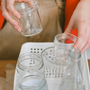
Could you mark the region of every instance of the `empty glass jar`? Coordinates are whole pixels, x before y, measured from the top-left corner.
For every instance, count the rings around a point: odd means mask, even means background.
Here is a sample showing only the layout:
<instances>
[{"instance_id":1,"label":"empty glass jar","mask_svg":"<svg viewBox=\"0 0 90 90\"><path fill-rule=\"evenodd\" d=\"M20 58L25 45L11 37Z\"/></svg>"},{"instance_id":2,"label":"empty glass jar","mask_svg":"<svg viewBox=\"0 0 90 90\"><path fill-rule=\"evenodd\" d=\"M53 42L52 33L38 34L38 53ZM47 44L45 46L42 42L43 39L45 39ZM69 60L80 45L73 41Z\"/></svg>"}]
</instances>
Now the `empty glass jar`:
<instances>
[{"instance_id":1,"label":"empty glass jar","mask_svg":"<svg viewBox=\"0 0 90 90\"><path fill-rule=\"evenodd\" d=\"M61 81L65 71L66 71L66 67L68 64L67 65L68 61L68 59L67 57L67 61L62 63L60 62L58 62L60 61L55 58L55 51L54 47L51 47L47 48L43 50L41 55L42 55L44 63L45 69L45 75L48 81L47 80L48 84L48 89L51 90L58 90L60 84L60 80Z\"/></svg>"},{"instance_id":2,"label":"empty glass jar","mask_svg":"<svg viewBox=\"0 0 90 90\"><path fill-rule=\"evenodd\" d=\"M21 16L19 24L21 27L21 34L24 36L32 36L37 34L41 32L42 31L42 27L40 17L38 10L39 7L38 6L37 2L33 2L33 6L31 8L28 4L24 3L16 3L15 6L16 10L17 9Z\"/></svg>"},{"instance_id":3,"label":"empty glass jar","mask_svg":"<svg viewBox=\"0 0 90 90\"><path fill-rule=\"evenodd\" d=\"M38 70L35 70L31 69L29 70L24 72L19 75L18 84L18 90L48 90L48 89L45 78L44 73Z\"/></svg>"}]
</instances>

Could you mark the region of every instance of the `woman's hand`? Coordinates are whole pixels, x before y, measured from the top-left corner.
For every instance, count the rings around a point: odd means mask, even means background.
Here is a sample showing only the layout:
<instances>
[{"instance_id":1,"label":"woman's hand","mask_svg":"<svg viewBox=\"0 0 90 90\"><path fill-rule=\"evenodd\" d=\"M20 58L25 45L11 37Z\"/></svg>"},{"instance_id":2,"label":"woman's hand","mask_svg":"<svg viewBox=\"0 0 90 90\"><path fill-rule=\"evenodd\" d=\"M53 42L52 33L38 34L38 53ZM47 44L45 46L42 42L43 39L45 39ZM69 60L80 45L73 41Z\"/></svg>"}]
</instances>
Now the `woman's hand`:
<instances>
[{"instance_id":1,"label":"woman's hand","mask_svg":"<svg viewBox=\"0 0 90 90\"><path fill-rule=\"evenodd\" d=\"M29 3L27 4L32 5L32 0L2 0L1 7L2 13L3 15L6 19L16 30L20 32L21 30L21 29L18 24L18 23L14 18L13 20L12 15L16 17L18 20L20 18L20 14L18 13L14 7L14 3L17 2L21 3L22 2Z\"/></svg>"},{"instance_id":2,"label":"woman's hand","mask_svg":"<svg viewBox=\"0 0 90 90\"><path fill-rule=\"evenodd\" d=\"M66 30L65 29L65 33L72 33L70 32L74 29L78 29L78 37L76 42L73 47L76 48L77 48L82 51L80 52L82 53L87 49L90 47L90 0L80 0L80 1L77 6L74 12L73 13L68 26Z\"/></svg>"}]
</instances>

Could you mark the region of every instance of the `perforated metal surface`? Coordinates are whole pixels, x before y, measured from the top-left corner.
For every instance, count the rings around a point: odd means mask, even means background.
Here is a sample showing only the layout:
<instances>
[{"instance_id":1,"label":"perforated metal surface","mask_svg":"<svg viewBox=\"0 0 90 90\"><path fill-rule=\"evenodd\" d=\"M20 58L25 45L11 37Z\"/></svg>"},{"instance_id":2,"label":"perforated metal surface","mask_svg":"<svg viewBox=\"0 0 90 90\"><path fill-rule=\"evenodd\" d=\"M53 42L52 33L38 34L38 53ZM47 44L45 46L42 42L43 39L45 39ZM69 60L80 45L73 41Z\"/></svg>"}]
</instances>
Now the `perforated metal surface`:
<instances>
[{"instance_id":1,"label":"perforated metal surface","mask_svg":"<svg viewBox=\"0 0 90 90\"><path fill-rule=\"evenodd\" d=\"M51 63L45 62L46 63L45 68L45 72L46 78L48 85L48 89L51 90L58 90L58 87L63 76L63 71L64 73L65 68L62 68L62 64L61 66L56 65L58 66L54 65L49 64ZM23 53L24 53L28 52L41 54L42 50L44 50L46 48L54 46L54 44L52 43L27 43L23 44L21 48L20 55ZM85 86L85 90L90 90L90 87L89 74L88 64L86 55L85 52L82 56L83 69L82 67L83 71L83 76L84 82L83 82ZM53 55L53 51L54 49L50 50L49 50L48 54L47 52L49 60L53 60L54 62L54 57L51 55ZM16 86L15 84L16 82L14 78L14 80L14 88ZM17 70L15 73L15 77L16 79ZM13 89L15 90L15 88Z\"/></svg>"}]
</instances>

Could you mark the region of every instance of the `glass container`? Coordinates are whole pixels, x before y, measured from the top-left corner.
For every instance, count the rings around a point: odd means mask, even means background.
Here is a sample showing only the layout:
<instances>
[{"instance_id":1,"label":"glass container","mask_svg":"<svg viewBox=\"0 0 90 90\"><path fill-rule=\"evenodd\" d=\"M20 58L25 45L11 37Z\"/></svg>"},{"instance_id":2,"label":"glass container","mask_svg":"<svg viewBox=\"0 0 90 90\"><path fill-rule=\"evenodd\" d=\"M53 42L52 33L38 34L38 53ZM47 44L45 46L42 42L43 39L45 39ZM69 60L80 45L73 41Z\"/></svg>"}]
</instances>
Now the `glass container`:
<instances>
[{"instance_id":1,"label":"glass container","mask_svg":"<svg viewBox=\"0 0 90 90\"><path fill-rule=\"evenodd\" d=\"M65 62L61 62L55 58L55 48L54 47L50 47L45 49L44 49L41 54L43 58L45 69L45 77L46 77L48 81L47 80L48 84L48 89L51 90L58 90L60 84L60 80L61 81L65 71L66 71L66 67L68 64L67 65L68 61L68 57Z\"/></svg>"},{"instance_id":2,"label":"glass container","mask_svg":"<svg viewBox=\"0 0 90 90\"><path fill-rule=\"evenodd\" d=\"M37 3L38 2L33 2L33 6L31 8L28 4L24 3L15 3L15 7L18 12L20 13L21 17L20 16L20 21L18 20L19 25L21 28L21 34L24 36L32 36L37 34L41 32L42 31L42 27L40 18L39 11L38 12L39 7Z\"/></svg>"}]
</instances>

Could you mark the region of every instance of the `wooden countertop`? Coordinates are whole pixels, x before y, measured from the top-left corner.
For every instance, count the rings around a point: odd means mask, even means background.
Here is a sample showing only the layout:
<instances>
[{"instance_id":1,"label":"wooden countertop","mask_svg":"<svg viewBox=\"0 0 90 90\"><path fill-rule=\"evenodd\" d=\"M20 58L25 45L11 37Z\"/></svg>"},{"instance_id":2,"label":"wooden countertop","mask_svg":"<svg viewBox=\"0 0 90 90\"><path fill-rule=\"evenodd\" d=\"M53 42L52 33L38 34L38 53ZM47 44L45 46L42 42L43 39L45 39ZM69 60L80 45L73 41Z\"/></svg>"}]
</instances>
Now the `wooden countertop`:
<instances>
[{"instance_id":1,"label":"wooden countertop","mask_svg":"<svg viewBox=\"0 0 90 90\"><path fill-rule=\"evenodd\" d=\"M0 60L0 75L1 77L5 77L5 66L9 63L16 65L17 61L18 60ZM88 60L89 68L90 71L90 60Z\"/></svg>"}]
</instances>

